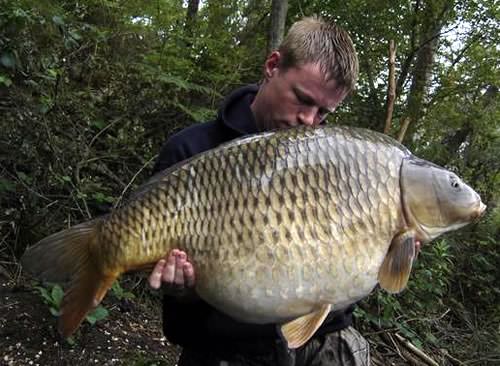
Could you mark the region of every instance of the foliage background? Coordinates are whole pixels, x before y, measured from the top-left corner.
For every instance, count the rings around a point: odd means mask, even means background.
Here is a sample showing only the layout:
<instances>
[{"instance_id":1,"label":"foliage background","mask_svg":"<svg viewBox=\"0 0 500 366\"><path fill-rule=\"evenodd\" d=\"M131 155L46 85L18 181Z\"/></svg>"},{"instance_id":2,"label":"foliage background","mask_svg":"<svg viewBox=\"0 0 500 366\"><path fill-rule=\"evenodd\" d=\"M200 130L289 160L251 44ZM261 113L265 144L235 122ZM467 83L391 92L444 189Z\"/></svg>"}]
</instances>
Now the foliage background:
<instances>
[{"instance_id":1,"label":"foliage background","mask_svg":"<svg viewBox=\"0 0 500 366\"><path fill-rule=\"evenodd\" d=\"M88 0L84 1L0 0L0 270L16 277L20 271L17 261L25 247L50 233L105 212L150 175L155 156L168 136L181 128L213 117L224 95L240 85L259 81L265 53L271 1L259 0L203 1L193 21L186 22L186 2L171 0L141 1ZM416 344L448 361L453 359L470 364L492 364L500 361L500 133L498 99L499 73L499 10L495 1L414 0L337 2L316 0L290 1L286 26L304 15L317 14L332 18L350 32L359 52L361 72L357 90L328 122L383 130L386 106L388 41L393 38L397 45L396 73L398 89L391 133L395 137L406 118L411 122L403 142L418 155L454 170L479 191L489 209L486 218L423 249L408 290L395 297L379 292L369 298L359 311L361 328L369 331L371 325L397 329Z\"/></svg>"}]
</instances>

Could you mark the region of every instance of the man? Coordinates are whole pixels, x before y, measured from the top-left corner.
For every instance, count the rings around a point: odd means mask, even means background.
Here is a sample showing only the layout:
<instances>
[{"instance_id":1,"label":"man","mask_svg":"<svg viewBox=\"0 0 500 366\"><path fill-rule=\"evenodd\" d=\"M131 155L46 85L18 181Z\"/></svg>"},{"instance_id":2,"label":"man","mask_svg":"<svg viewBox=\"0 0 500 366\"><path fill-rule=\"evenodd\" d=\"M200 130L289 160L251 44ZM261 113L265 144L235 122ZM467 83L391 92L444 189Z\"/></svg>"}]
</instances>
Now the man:
<instances>
[{"instance_id":1,"label":"man","mask_svg":"<svg viewBox=\"0 0 500 366\"><path fill-rule=\"evenodd\" d=\"M264 64L264 79L260 85L251 85L238 89L227 97L215 121L192 126L171 137L162 148L154 170L159 171L203 151L213 148L224 142L250 134L273 129L287 128L300 125L315 126L323 122L328 113L333 112L354 87L358 72L358 60L352 41L346 32L337 26L316 18L306 18L293 25L279 49L270 54ZM297 350L288 350L279 335L276 324L257 325L240 323L221 313L194 295L193 287L196 281L196 270L182 250L174 250L163 259L159 261L149 277L150 286L156 289L163 285L167 292L164 299L164 332L169 340L184 347L179 366L195 365L369 365L369 346L362 336L351 327L353 307L336 313L331 313L312 339Z\"/></svg>"}]
</instances>

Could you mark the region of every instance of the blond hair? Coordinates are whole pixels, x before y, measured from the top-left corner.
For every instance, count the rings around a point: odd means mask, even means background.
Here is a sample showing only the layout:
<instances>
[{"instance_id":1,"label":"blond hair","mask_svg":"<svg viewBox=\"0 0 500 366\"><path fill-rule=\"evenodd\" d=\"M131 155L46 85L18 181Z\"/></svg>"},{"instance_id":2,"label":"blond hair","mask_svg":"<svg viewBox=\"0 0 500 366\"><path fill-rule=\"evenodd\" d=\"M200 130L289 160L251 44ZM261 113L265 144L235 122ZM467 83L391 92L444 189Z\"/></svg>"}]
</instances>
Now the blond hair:
<instances>
[{"instance_id":1,"label":"blond hair","mask_svg":"<svg viewBox=\"0 0 500 366\"><path fill-rule=\"evenodd\" d=\"M280 66L285 70L291 67L300 66L309 63L318 63L322 72L328 80L333 79L337 82L340 87L346 87L346 92L350 92L354 89L358 74L358 58L352 40L346 31L332 22L327 22L319 17L307 17L293 24L278 50L282 56L280 60Z\"/></svg>"}]
</instances>

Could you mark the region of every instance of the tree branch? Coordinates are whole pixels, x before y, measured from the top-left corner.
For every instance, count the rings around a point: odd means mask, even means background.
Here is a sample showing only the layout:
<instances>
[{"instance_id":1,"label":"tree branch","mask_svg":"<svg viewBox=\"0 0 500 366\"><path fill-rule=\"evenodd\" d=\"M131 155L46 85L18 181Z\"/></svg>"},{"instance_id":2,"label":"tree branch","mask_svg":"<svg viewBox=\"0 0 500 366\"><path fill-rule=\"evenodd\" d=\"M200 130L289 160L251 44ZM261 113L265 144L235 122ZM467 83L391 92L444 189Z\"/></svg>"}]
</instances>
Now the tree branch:
<instances>
[{"instance_id":1,"label":"tree branch","mask_svg":"<svg viewBox=\"0 0 500 366\"><path fill-rule=\"evenodd\" d=\"M420 350L415 346L408 340L401 336L400 334L396 333L395 335L399 342L405 346L408 350L415 354L423 360L427 365L434 366L439 366L439 364L422 351Z\"/></svg>"}]
</instances>

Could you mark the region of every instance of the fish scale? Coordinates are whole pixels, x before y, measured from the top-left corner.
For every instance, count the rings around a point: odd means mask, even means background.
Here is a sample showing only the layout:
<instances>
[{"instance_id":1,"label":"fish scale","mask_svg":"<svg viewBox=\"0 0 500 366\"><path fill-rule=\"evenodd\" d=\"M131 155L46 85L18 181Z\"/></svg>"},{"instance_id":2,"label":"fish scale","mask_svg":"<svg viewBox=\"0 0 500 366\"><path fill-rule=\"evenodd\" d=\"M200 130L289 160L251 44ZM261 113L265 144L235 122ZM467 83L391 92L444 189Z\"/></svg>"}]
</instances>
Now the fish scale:
<instances>
[{"instance_id":1,"label":"fish scale","mask_svg":"<svg viewBox=\"0 0 500 366\"><path fill-rule=\"evenodd\" d=\"M254 141L255 146L246 146L254 153L250 155L257 155L254 151L261 150L266 152L259 160L260 165L253 170L257 178L253 183L254 191L257 195L257 214L256 223L262 226L260 233L258 227L246 231L251 241L257 238L257 242L262 239L275 249L262 254L257 243L254 248L257 248L257 257L254 263L270 263L267 272L275 274L274 282L276 279L276 273L287 272L277 269L273 270L273 266L284 261L275 261L274 254L280 252L277 248L289 245L290 237L282 234L290 229L277 230L263 229L283 225L295 227L299 241L303 240L314 243L295 251L301 253L300 262L314 262L314 253L321 250L319 249L321 240L328 238L328 230L321 235L318 234L317 221L326 217L331 220L339 216L348 217L348 215L336 215L332 218L325 208L331 200L326 186L321 189L324 180L320 178L321 174L314 170L310 170L311 164L314 168L328 159L325 155L325 145L335 149L329 153L333 154L342 147L344 143L337 144L333 141L329 141L323 136L310 135L303 136L298 146L290 143L282 144L274 148L271 140L265 144L259 141ZM185 244L183 248L188 252L197 270L198 290L201 294L210 293L210 285L202 284L205 278L212 283L212 287L218 287L223 282L224 291L217 291L218 295L208 295L206 299L214 305L221 305L227 295L225 292L244 294L246 289L233 287L230 280L232 273L230 269L223 271L221 275L208 274L204 275L205 262L210 262L210 251L205 250L200 251L195 248L190 248L189 240L184 240ZM214 213L220 218L215 229L220 230L222 240L234 241L234 235L229 235L237 230L230 219L237 217L235 221L240 223L246 220L240 216L244 213L230 205L228 205L225 212ZM300 214L298 218L302 221L309 220L310 224L303 222L297 226L296 215L280 215L281 218L286 217L285 221L276 219L276 213L281 211L277 197L290 196L291 194L299 198L297 204ZM208 202L216 202L221 200L227 192L227 186L234 183L230 181L231 175L222 173L218 175L215 171L210 182L220 188L209 194ZM265 165L270 166L266 159L275 159L276 157L281 158L280 163L289 172L295 170L294 180L298 183L291 188L279 183L287 178L279 175L279 171L265 169ZM241 259L231 262L240 267L246 256L254 254L250 251L244 252L234 249L239 247L238 242L234 243L225 243L218 248L226 253L219 253L218 258L236 257ZM339 201L345 204L345 209L351 215L359 210L359 206L356 201L349 203L353 198L351 188L346 185L340 187ZM347 167L356 155L358 146L349 145L349 161L343 161L339 176L345 179L347 178ZM287 149L291 144L295 149L304 152L308 155L307 163L301 159L294 161L288 158ZM338 240L342 242L353 239L356 234L355 227L351 220L347 220L343 226L346 235ZM314 266L306 264L305 269L304 280L309 283L313 283L319 276ZM278 321L298 315L296 314L270 314L274 319L265 318L259 321ZM212 166L218 165L222 166L227 163L222 159L208 159L205 165ZM261 292L266 295L280 293L280 291L274 291L271 285L265 285ZM206 247L210 248L210 238L203 238L199 232L200 239L195 241L205 243ZM197 163L201 165L199 169L195 167L201 174L205 174L207 170L202 167L204 162L200 159ZM241 317L240 309L236 308L229 313L237 318ZM344 261L345 267L350 269L359 267L354 263ZM296 286L300 287L303 279L299 275L291 279L297 282ZM234 189L229 191L229 196L237 197L242 194ZM345 250L344 255L348 257L353 256L353 250ZM261 282L269 284L267 276L262 275ZM179 188L174 185L169 185L171 190L175 191ZM229 159L233 164L243 159ZM321 204L311 205L311 199ZM186 226L186 236L192 235ZM281 293L287 293L286 289L280 288ZM289 282L290 278L282 279L282 282ZM348 299L344 302L351 302L358 299ZM251 308L259 308L258 304L254 304ZM182 217L184 222L189 222L186 217ZM326 268L330 267L335 264L326 264ZM224 263L218 264L223 267L228 265ZM302 309L299 311L303 312L312 309ZM393 149L397 152L401 155L401 150ZM259 284L251 284L254 289ZM266 310L267 316L269 317L270 310ZM226 171L235 171L235 166L231 169ZM218 267L211 264L210 269ZM182 237L182 228L178 234ZM194 185L194 190L201 188ZM335 280L328 277L329 281ZM343 273L348 274L347 270ZM256 230L257 234L253 234Z\"/></svg>"},{"instance_id":2,"label":"fish scale","mask_svg":"<svg viewBox=\"0 0 500 366\"><path fill-rule=\"evenodd\" d=\"M155 176L132 196L127 204L106 216L51 235L27 250L22 260L23 267L48 280L55 281L72 278L71 285L64 298L59 330L65 337L74 331L91 307L101 300L112 283L121 273L151 266L175 248L185 250L196 271L196 291L200 297L221 311L240 321L256 323L279 323L290 347L298 347L310 337L330 309L339 310L367 296L377 284L391 292L401 291L406 285L415 253L415 240L427 242L444 232L460 227L480 216L486 210L477 194L452 173L415 157L404 147L387 136L366 130L343 127L299 128L261 134L227 143L176 165ZM461 183L459 188L449 185L450 181ZM427 202L432 195L436 201Z\"/></svg>"}]
</instances>

